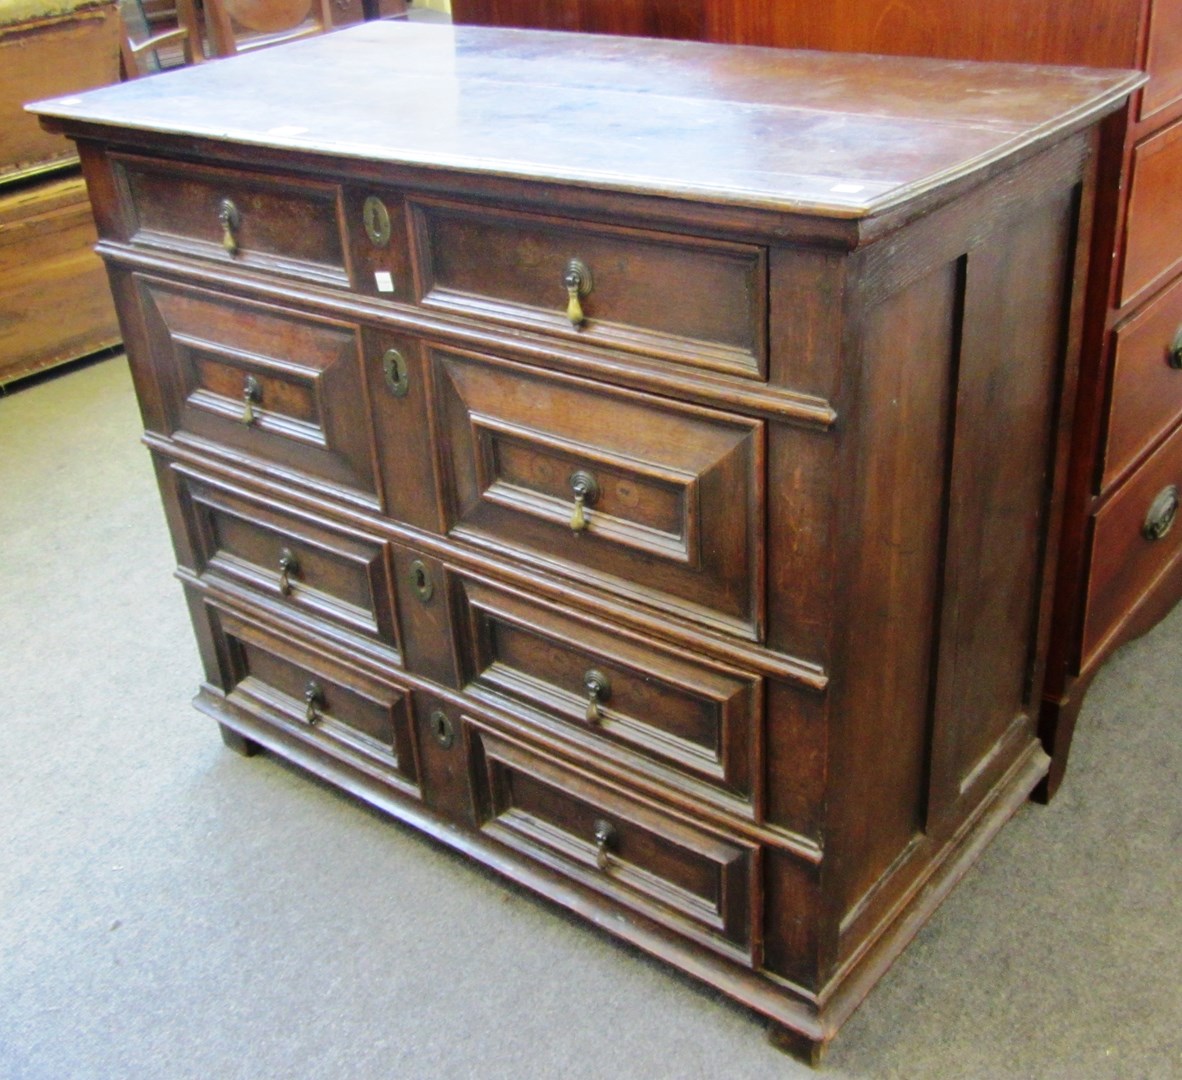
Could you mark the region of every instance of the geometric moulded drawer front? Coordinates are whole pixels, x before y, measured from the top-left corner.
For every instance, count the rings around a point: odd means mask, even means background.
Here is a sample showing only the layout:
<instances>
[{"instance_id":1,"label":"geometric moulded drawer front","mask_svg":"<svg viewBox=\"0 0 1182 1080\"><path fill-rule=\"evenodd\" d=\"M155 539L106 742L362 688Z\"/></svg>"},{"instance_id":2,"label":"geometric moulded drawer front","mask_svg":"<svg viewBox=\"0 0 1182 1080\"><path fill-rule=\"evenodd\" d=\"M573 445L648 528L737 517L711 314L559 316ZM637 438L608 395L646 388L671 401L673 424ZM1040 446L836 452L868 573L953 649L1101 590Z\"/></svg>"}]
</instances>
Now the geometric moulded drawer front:
<instances>
[{"instance_id":1,"label":"geometric moulded drawer front","mask_svg":"<svg viewBox=\"0 0 1182 1080\"><path fill-rule=\"evenodd\" d=\"M341 669L320 649L299 645L230 611L207 603L206 608L224 668L228 700L248 712L260 715L292 737L320 746L365 772L406 785L418 781L413 745L409 694L388 682Z\"/></svg>"},{"instance_id":2,"label":"geometric moulded drawer front","mask_svg":"<svg viewBox=\"0 0 1182 1080\"><path fill-rule=\"evenodd\" d=\"M748 966L753 963L752 906L756 851L749 843L689 824L600 786L511 741L474 725L470 726L479 810L484 833L550 868Z\"/></svg>"},{"instance_id":3,"label":"geometric moulded drawer front","mask_svg":"<svg viewBox=\"0 0 1182 1080\"><path fill-rule=\"evenodd\" d=\"M393 602L385 555L386 545L378 539L278 510L274 505L249 498L191 474L174 464L171 471L180 481L181 504L187 518L196 558L196 571L201 578L215 577L300 617L314 620L320 632L338 636L341 631L377 642L389 658L398 660Z\"/></svg>"},{"instance_id":4,"label":"geometric moulded drawer front","mask_svg":"<svg viewBox=\"0 0 1182 1080\"><path fill-rule=\"evenodd\" d=\"M372 438L364 410L343 409L333 402L364 402L357 326L315 319L288 310L149 279L139 279L139 291L152 350L158 358L171 436L195 436L217 453L232 453L273 474L373 508L379 504L372 460Z\"/></svg>"},{"instance_id":5,"label":"geometric moulded drawer front","mask_svg":"<svg viewBox=\"0 0 1182 1080\"><path fill-rule=\"evenodd\" d=\"M433 354L439 436L451 534L565 573L583 583L622 594L748 638L762 635L764 426L762 422L484 358L438 351Z\"/></svg>"},{"instance_id":6,"label":"geometric moulded drawer front","mask_svg":"<svg viewBox=\"0 0 1182 1080\"><path fill-rule=\"evenodd\" d=\"M462 651L467 693L508 708L515 706L548 731L568 739L596 761L612 761L663 780L699 798L712 799L750 817L756 756L762 727L763 686L760 678L673 649L659 648L484 583L459 578L463 612L462 631L468 639Z\"/></svg>"}]
</instances>

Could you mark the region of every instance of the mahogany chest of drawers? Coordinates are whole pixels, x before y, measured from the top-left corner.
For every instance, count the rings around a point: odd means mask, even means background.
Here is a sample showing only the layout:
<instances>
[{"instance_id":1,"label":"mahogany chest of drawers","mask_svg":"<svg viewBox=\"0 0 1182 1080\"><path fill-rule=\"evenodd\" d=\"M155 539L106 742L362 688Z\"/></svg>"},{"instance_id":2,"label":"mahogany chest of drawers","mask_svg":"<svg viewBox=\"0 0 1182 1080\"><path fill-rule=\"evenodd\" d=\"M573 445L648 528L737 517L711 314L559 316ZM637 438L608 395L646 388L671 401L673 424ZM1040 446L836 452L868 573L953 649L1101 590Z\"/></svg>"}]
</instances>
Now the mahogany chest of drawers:
<instances>
[{"instance_id":1,"label":"mahogany chest of drawers","mask_svg":"<svg viewBox=\"0 0 1182 1080\"><path fill-rule=\"evenodd\" d=\"M1046 772L1037 727L1091 223L1098 125L1140 82L1136 73L969 65L381 23L37 107L50 125L78 140L205 670L198 702L240 751L266 746L761 1011L790 1046L816 1054L979 851Z\"/></svg>"},{"instance_id":2,"label":"mahogany chest of drawers","mask_svg":"<svg viewBox=\"0 0 1182 1080\"><path fill-rule=\"evenodd\" d=\"M452 0L458 22L674 37L757 45L998 61L1143 68L1151 80L1134 98L1132 113L1110 120L1102 144L1103 167L1081 369L1079 408L1068 490L1042 722L1044 743L1053 760L1045 794L1052 794L1062 780L1075 724L1087 687L1103 662L1121 644L1153 625L1182 598L1182 534L1172 530L1182 478L1182 183L1182 0L1086 0L1052 5L1040 0L988 0L954 7L941 0L838 0L824 5L805 0L750 5L729 0L647 0L609 5L583 0Z\"/></svg>"}]
</instances>

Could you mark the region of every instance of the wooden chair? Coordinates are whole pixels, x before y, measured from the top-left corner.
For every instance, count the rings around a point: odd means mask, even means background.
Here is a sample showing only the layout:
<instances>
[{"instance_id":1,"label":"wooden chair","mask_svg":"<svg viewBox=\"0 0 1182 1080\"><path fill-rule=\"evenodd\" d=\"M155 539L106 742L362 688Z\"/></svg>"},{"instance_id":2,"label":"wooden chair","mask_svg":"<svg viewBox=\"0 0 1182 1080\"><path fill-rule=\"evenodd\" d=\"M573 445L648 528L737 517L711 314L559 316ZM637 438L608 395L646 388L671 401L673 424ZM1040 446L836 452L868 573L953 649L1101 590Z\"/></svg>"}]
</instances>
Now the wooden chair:
<instances>
[{"instance_id":1,"label":"wooden chair","mask_svg":"<svg viewBox=\"0 0 1182 1080\"><path fill-rule=\"evenodd\" d=\"M121 25L120 46L121 75L124 80L158 72L170 67L198 63L204 59L201 32L193 0L176 0L176 27L154 32L139 0L120 0L119 11Z\"/></svg>"},{"instance_id":2,"label":"wooden chair","mask_svg":"<svg viewBox=\"0 0 1182 1080\"><path fill-rule=\"evenodd\" d=\"M204 0L209 43L212 56L225 57L247 50L271 45L332 30L334 23L329 0Z\"/></svg>"}]
</instances>

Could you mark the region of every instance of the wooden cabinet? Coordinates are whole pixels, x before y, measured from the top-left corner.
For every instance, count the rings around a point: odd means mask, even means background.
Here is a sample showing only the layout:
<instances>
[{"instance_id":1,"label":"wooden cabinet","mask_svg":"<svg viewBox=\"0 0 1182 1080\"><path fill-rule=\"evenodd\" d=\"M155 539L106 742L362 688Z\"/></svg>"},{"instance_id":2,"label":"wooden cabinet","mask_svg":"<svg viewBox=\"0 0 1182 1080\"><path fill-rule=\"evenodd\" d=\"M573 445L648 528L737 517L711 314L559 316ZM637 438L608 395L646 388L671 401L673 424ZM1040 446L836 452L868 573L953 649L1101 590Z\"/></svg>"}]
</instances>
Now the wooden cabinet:
<instances>
[{"instance_id":1,"label":"wooden cabinet","mask_svg":"<svg viewBox=\"0 0 1182 1080\"><path fill-rule=\"evenodd\" d=\"M992 0L956 8L938 0L839 0L823 4L794 0L742 5L731 0L650 0L608 5L589 0L452 0L456 22L683 38L784 47L1001 61L1144 68L1151 80L1134 101L1131 123L1111 122L1105 136L1104 171L1084 348L1080 411L1069 490L1043 722L1044 740L1054 759L1046 791L1051 794L1062 780L1076 717L1091 678L1115 647L1149 627L1182 597L1182 564L1172 547L1143 531L1141 525L1159 491L1148 492L1150 472L1174 484L1182 478L1165 444L1182 419L1182 316L1168 313L1182 281L1182 60L1182 3L1177 0L1101 0L1051 5L1039 0ZM1139 509L1119 514L1124 524L1113 527L1109 504L1136 498Z\"/></svg>"},{"instance_id":2,"label":"wooden cabinet","mask_svg":"<svg viewBox=\"0 0 1182 1080\"><path fill-rule=\"evenodd\" d=\"M78 139L206 673L199 700L238 750L269 747L760 1010L796 1048L816 1053L1048 767L1036 733L1079 347L1100 127L1140 82L1136 73L975 66L374 23L224 64L40 105L50 125Z\"/></svg>"},{"instance_id":3,"label":"wooden cabinet","mask_svg":"<svg viewBox=\"0 0 1182 1080\"><path fill-rule=\"evenodd\" d=\"M34 184L0 186L0 275L4 282L0 295L0 386L47 368L118 344L120 333L103 266L93 251L96 235L83 178L74 175L40 180Z\"/></svg>"}]
</instances>

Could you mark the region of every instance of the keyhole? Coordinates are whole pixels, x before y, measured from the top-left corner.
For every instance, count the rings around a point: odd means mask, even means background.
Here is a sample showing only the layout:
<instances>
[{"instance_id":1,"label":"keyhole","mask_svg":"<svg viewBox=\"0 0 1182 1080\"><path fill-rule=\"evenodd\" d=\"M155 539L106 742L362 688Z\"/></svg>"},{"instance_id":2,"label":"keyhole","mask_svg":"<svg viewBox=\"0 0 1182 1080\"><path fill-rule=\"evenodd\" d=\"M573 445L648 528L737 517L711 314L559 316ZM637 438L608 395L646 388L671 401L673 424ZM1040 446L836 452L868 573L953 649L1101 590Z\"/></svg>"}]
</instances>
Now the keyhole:
<instances>
[{"instance_id":1,"label":"keyhole","mask_svg":"<svg viewBox=\"0 0 1182 1080\"><path fill-rule=\"evenodd\" d=\"M410 566L410 580L420 600L425 603L431 599L434 589L433 583L425 565L421 560L415 560Z\"/></svg>"}]
</instances>

